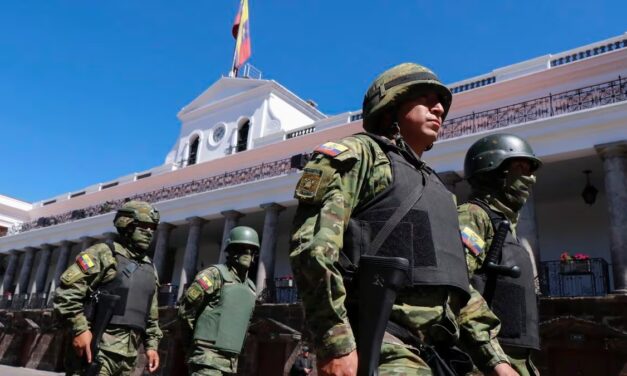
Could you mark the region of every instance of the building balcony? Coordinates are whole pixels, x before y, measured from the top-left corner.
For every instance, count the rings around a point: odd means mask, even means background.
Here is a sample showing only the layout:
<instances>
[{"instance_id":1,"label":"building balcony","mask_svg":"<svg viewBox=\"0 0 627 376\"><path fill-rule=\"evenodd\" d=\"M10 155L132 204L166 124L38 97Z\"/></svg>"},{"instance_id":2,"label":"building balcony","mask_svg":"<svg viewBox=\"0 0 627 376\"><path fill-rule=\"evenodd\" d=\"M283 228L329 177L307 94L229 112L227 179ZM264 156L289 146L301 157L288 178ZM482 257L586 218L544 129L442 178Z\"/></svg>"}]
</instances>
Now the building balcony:
<instances>
[{"instance_id":1,"label":"building balcony","mask_svg":"<svg viewBox=\"0 0 627 376\"><path fill-rule=\"evenodd\" d=\"M540 286L543 297L571 297L594 296L606 296L609 292L609 280L608 263L603 259L597 258L586 260L574 260L569 262L553 261L542 262L540 266Z\"/></svg>"}]
</instances>

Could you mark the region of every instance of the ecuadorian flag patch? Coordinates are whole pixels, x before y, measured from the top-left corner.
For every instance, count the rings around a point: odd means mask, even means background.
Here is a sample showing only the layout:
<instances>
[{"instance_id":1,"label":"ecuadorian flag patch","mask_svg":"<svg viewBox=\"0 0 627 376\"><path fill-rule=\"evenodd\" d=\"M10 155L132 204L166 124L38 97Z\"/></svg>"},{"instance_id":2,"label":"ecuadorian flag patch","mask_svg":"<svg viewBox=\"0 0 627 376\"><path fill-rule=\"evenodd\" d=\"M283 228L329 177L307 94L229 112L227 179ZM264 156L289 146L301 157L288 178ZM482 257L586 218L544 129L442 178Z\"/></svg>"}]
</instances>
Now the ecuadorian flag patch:
<instances>
[{"instance_id":1,"label":"ecuadorian flag patch","mask_svg":"<svg viewBox=\"0 0 627 376\"><path fill-rule=\"evenodd\" d=\"M468 227L464 227L461 232L462 240L465 246L476 256L482 253L485 245L485 241L476 233L472 229Z\"/></svg>"},{"instance_id":2,"label":"ecuadorian flag patch","mask_svg":"<svg viewBox=\"0 0 627 376\"><path fill-rule=\"evenodd\" d=\"M96 266L95 265L93 261L89 255L88 254L84 254L78 256L76 261L79 266L83 272L85 272L92 267Z\"/></svg>"},{"instance_id":3,"label":"ecuadorian flag patch","mask_svg":"<svg viewBox=\"0 0 627 376\"><path fill-rule=\"evenodd\" d=\"M345 146L341 144L332 142L328 142L318 146L314 151L317 152L324 154L331 157L334 157L348 150L348 147Z\"/></svg>"},{"instance_id":4,"label":"ecuadorian flag patch","mask_svg":"<svg viewBox=\"0 0 627 376\"><path fill-rule=\"evenodd\" d=\"M201 286L204 290L205 290L209 289L212 285L212 283L210 279L205 275L201 275L197 280L197 281Z\"/></svg>"}]
</instances>

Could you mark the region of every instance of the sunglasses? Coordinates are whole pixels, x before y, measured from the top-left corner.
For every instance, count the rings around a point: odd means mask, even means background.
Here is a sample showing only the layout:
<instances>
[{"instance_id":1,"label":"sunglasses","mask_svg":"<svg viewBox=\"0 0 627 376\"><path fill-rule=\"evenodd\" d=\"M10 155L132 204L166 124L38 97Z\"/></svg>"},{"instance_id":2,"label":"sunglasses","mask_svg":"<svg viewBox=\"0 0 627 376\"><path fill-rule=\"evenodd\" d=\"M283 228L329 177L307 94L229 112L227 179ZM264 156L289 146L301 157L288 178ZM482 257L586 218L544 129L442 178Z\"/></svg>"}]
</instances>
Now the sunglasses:
<instances>
[{"instance_id":1,"label":"sunglasses","mask_svg":"<svg viewBox=\"0 0 627 376\"><path fill-rule=\"evenodd\" d=\"M157 227L157 224L149 222L135 221L134 223L136 227L147 230L150 230L155 231Z\"/></svg>"}]
</instances>

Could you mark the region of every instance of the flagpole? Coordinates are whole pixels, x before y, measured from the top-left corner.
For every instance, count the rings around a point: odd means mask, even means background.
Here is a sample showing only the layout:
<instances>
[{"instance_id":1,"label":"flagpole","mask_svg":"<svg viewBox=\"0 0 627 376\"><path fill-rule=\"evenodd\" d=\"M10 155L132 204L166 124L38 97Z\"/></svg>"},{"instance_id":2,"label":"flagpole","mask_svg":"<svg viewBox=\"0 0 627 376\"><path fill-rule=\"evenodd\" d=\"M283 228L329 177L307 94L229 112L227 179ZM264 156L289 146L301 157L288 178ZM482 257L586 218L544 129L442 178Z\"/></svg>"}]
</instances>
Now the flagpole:
<instances>
[{"instance_id":1,"label":"flagpole","mask_svg":"<svg viewBox=\"0 0 627 376\"><path fill-rule=\"evenodd\" d=\"M237 77L237 71L236 64L238 45L240 34L241 25L241 21L240 20L240 25L238 25L238 30L236 40L236 44L235 44L231 69L229 73L229 77ZM242 11L243 5L243 1L245 0L240 0L240 4L239 8L238 13Z\"/></svg>"}]
</instances>

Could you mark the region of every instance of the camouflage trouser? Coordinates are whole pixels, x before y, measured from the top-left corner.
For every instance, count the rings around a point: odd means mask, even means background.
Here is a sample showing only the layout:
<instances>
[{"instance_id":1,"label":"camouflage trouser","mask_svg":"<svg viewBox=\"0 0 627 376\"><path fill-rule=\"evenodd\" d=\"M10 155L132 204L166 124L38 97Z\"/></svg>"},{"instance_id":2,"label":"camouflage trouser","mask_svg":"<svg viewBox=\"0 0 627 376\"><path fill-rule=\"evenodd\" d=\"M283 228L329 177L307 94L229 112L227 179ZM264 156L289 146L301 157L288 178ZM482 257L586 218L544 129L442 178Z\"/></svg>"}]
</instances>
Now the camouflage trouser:
<instances>
[{"instance_id":1,"label":"camouflage trouser","mask_svg":"<svg viewBox=\"0 0 627 376\"><path fill-rule=\"evenodd\" d=\"M197 342L192 348L188 360L188 364L189 374L193 376L218 376L235 374L237 370L237 357L200 345Z\"/></svg>"},{"instance_id":2,"label":"camouflage trouser","mask_svg":"<svg viewBox=\"0 0 627 376\"><path fill-rule=\"evenodd\" d=\"M419 357L417 349L399 344L383 343L381 351L380 364L378 370L380 376L428 376L433 374L428 365Z\"/></svg>"},{"instance_id":3,"label":"camouflage trouser","mask_svg":"<svg viewBox=\"0 0 627 376\"><path fill-rule=\"evenodd\" d=\"M520 376L539 376L540 374L535 366L532 361L530 351L510 348L503 346L504 350L508 356L508 358L513 368L518 372Z\"/></svg>"},{"instance_id":4,"label":"camouflage trouser","mask_svg":"<svg viewBox=\"0 0 627 376\"><path fill-rule=\"evenodd\" d=\"M131 375L138 356L130 357L125 356L115 353L102 350L98 354L97 358L101 362L102 366L98 375L101 376L124 376ZM83 375L85 371L83 361L77 357L75 353L70 349L70 353L66 359L66 376L79 376Z\"/></svg>"}]
</instances>

